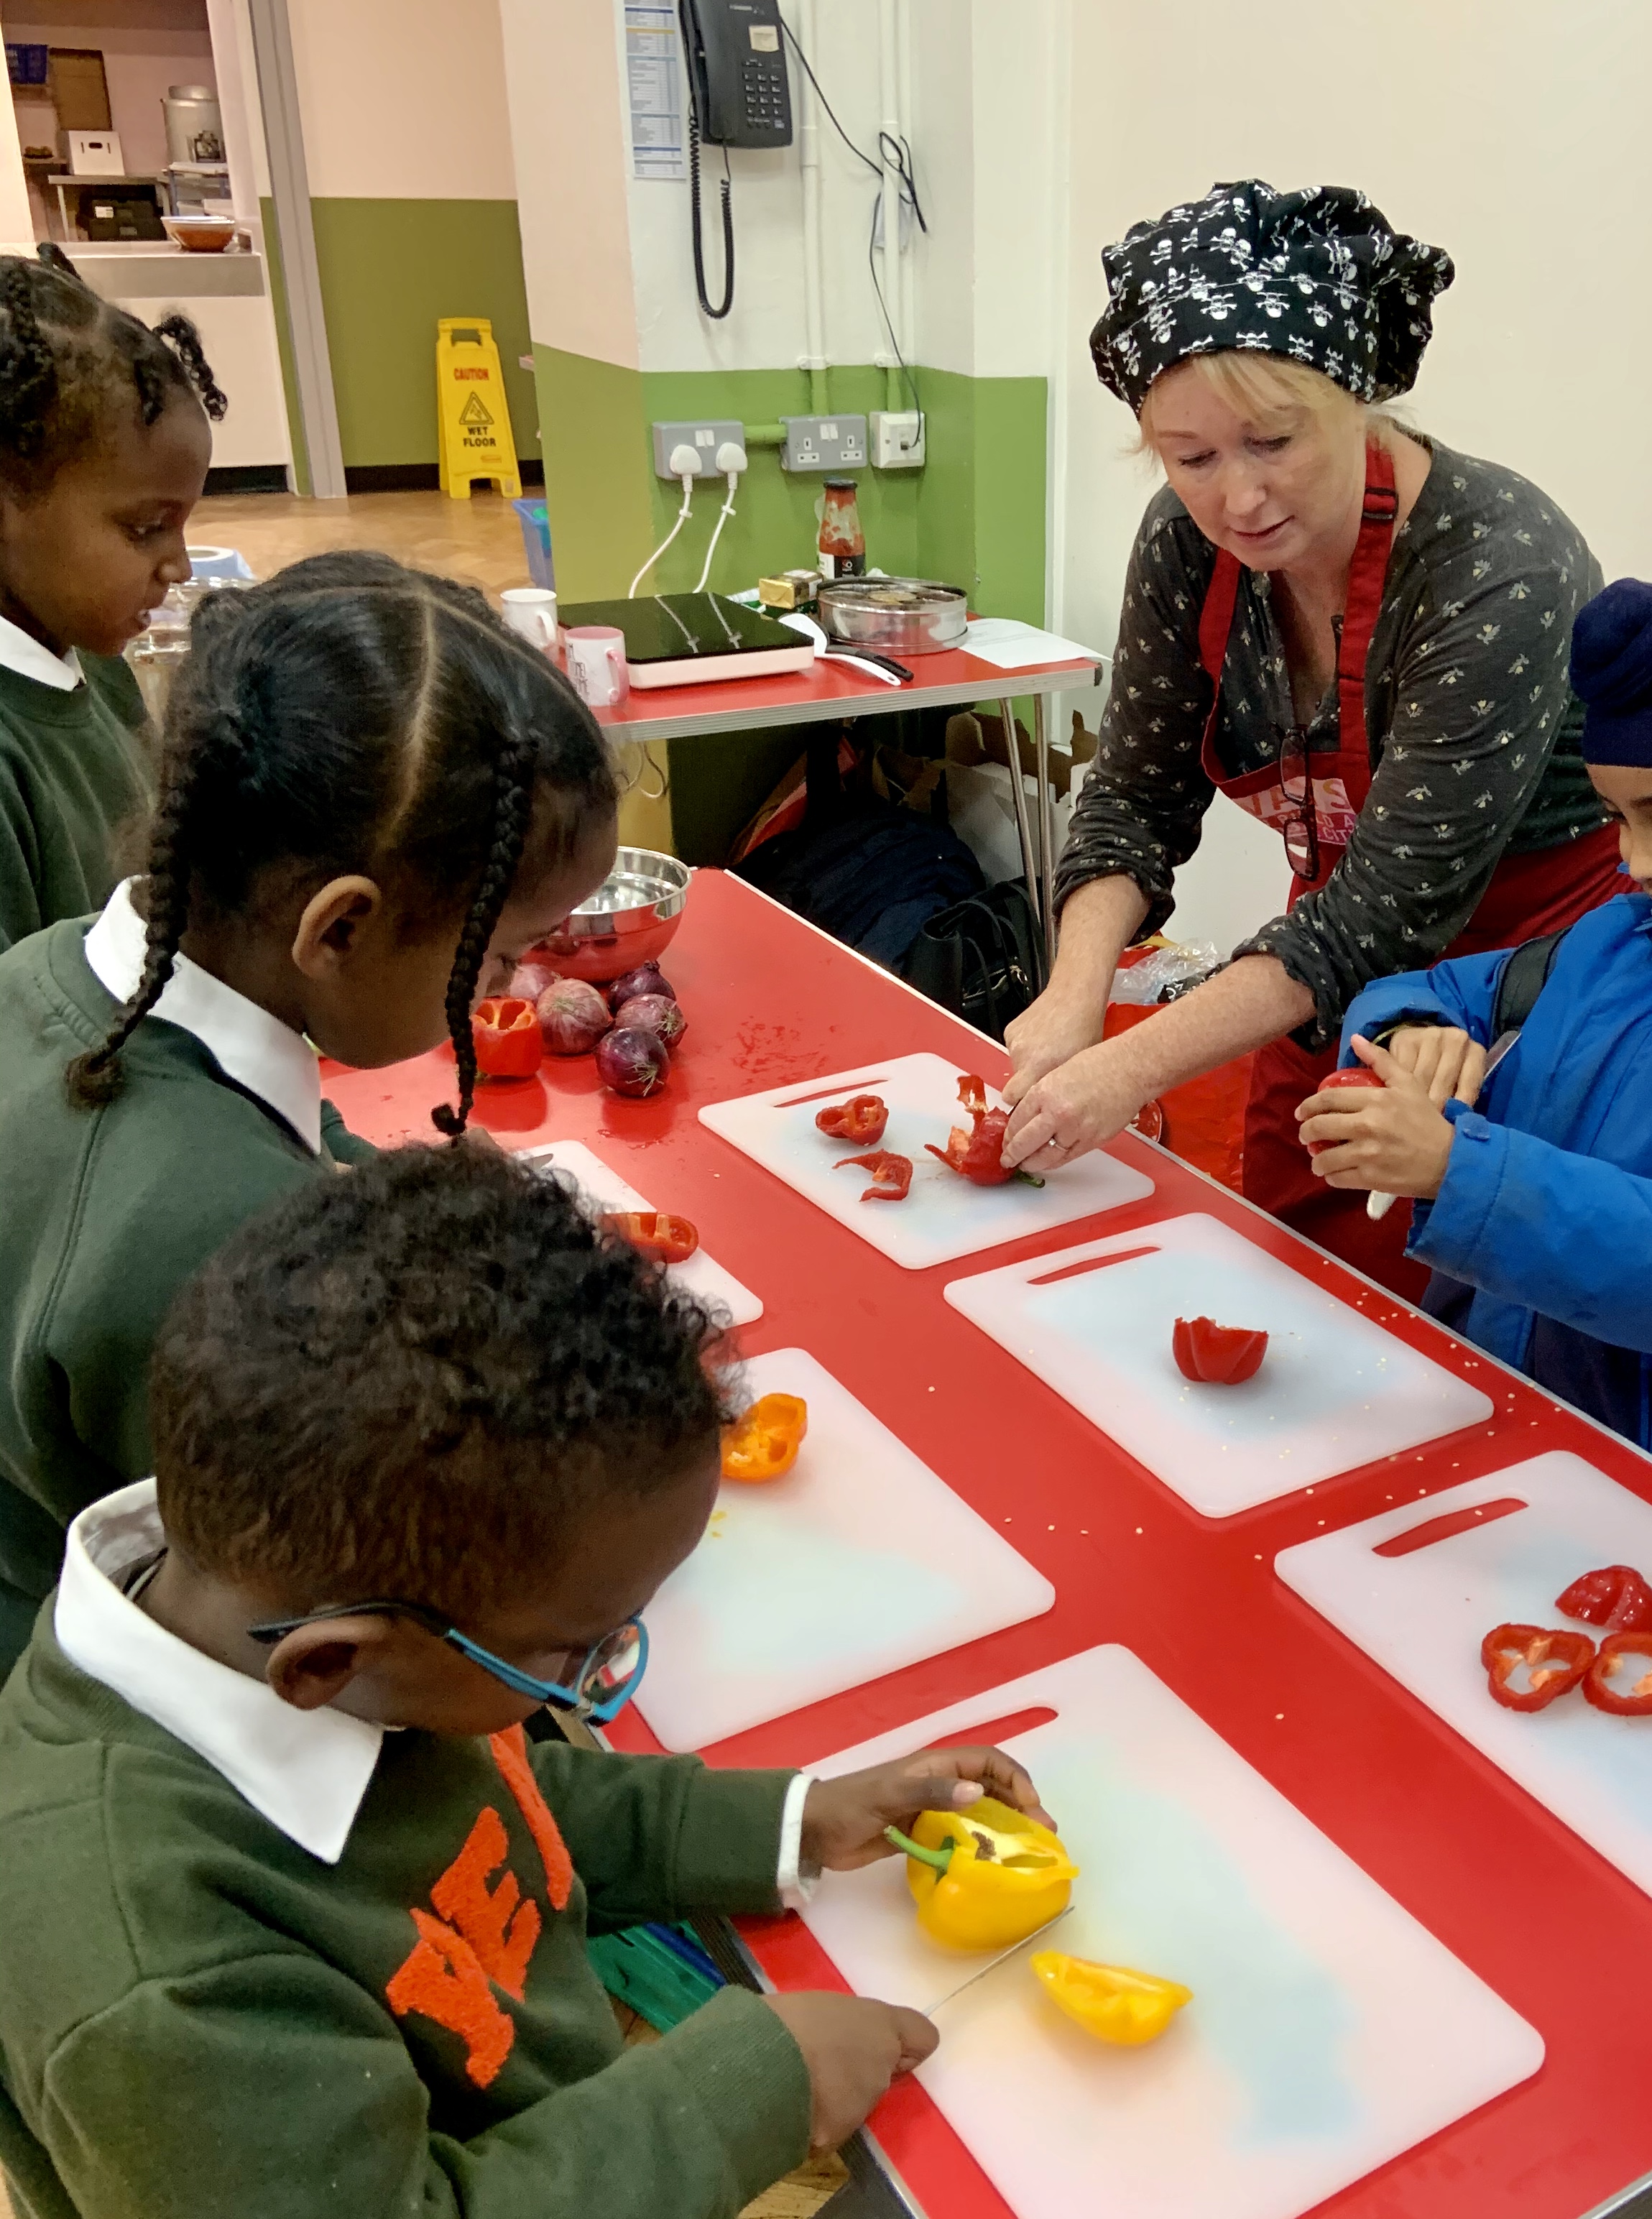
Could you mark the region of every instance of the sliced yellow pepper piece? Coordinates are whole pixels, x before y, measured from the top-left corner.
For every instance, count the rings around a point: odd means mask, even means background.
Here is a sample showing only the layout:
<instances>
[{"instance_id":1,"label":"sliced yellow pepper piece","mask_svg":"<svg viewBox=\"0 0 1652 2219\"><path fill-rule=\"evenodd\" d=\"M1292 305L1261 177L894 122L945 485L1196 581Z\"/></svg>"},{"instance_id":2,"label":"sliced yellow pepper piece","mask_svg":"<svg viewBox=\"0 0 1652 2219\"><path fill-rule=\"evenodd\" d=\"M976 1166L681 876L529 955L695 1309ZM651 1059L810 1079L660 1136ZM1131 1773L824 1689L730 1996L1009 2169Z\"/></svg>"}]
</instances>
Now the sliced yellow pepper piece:
<instances>
[{"instance_id":1,"label":"sliced yellow pepper piece","mask_svg":"<svg viewBox=\"0 0 1652 2219\"><path fill-rule=\"evenodd\" d=\"M1053 1951L1034 1953L1029 1964L1053 2001L1071 2018L1101 2040L1119 2046L1139 2046L1156 2039L1192 1997L1192 1991L1178 1983L1121 1967L1108 1966Z\"/></svg>"},{"instance_id":2,"label":"sliced yellow pepper piece","mask_svg":"<svg viewBox=\"0 0 1652 2219\"><path fill-rule=\"evenodd\" d=\"M931 1938L948 1948L972 1952L1007 1948L1035 1932L1065 1909L1077 1871L1058 1837L1047 1828L991 1798L984 1798L963 1812L920 1812L910 1840L890 1829L891 1837L908 1852L907 1878L921 1924Z\"/></svg>"}]
</instances>

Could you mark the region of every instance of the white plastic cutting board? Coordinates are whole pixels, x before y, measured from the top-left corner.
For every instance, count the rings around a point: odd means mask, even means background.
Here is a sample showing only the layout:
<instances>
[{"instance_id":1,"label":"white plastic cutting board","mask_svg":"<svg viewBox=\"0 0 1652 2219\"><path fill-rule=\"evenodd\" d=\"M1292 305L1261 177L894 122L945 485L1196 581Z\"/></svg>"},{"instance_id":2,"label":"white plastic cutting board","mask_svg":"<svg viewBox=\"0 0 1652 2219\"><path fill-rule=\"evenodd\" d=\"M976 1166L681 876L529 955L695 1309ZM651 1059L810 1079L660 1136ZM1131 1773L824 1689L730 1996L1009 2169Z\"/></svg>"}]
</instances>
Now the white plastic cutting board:
<instances>
[{"instance_id":1,"label":"white plastic cutting board","mask_svg":"<svg viewBox=\"0 0 1652 2219\"><path fill-rule=\"evenodd\" d=\"M1652 1580L1652 1507L1574 1454L1556 1451L1282 1552L1275 1560L1281 1578L1416 1696L1650 1895L1652 1892L1652 1722L1602 1714L1574 1691L1535 1715L1512 1712L1492 1700L1479 1652L1484 1634L1503 1622L1575 1627L1598 1639L1601 1631L1560 1615L1555 1600L1581 1573L1614 1563L1630 1563ZM1453 1514L1513 1500L1527 1506L1433 1538ZM1417 1545L1398 1555L1374 1553L1407 1535Z\"/></svg>"},{"instance_id":2,"label":"white plastic cutting board","mask_svg":"<svg viewBox=\"0 0 1652 2219\"><path fill-rule=\"evenodd\" d=\"M1203 1515L1221 1518L1485 1419L1494 1408L1487 1396L1213 1217L1192 1213L947 1284L945 1297ZM1270 1333L1269 1350L1254 1379L1231 1388L1189 1383L1174 1364L1171 1343L1176 1318L1200 1316ZM1092 1259L1120 1259L1087 1271Z\"/></svg>"},{"instance_id":3,"label":"white plastic cutting board","mask_svg":"<svg viewBox=\"0 0 1652 2219\"><path fill-rule=\"evenodd\" d=\"M573 1179L579 1190L601 1212L618 1212L671 1210L672 1205L648 1201L593 1152L577 1141L559 1141L523 1152L526 1160L548 1164ZM668 1277L702 1299L726 1309L733 1325L752 1322L764 1315L762 1300L699 1248L682 1265L668 1267Z\"/></svg>"},{"instance_id":4,"label":"white plastic cutting board","mask_svg":"<svg viewBox=\"0 0 1652 2219\"><path fill-rule=\"evenodd\" d=\"M1104 1153L1093 1152L1049 1177L1041 1189L1016 1181L995 1188L975 1187L925 1151L928 1141L944 1148L950 1128L971 1122L957 1097L960 1066L927 1053L893 1058L850 1072L704 1106L700 1121L904 1268L926 1268L1141 1199L1154 1190L1152 1178ZM890 1110L887 1130L877 1147L908 1156L915 1166L910 1192L904 1201L865 1203L866 1175L835 1165L861 1149L820 1134L814 1121L821 1109L863 1091L879 1094ZM1003 1107L1002 1096L988 1088L988 1106Z\"/></svg>"},{"instance_id":5,"label":"white plastic cutting board","mask_svg":"<svg viewBox=\"0 0 1652 2219\"><path fill-rule=\"evenodd\" d=\"M636 1705L668 1750L692 1750L1050 1609L1055 1589L809 1353L793 1348L762 1354L743 1366L751 1399L774 1391L801 1395L809 1405L808 1434L792 1471L761 1486L725 1482L706 1537L648 1607L650 1662Z\"/></svg>"},{"instance_id":6,"label":"white plastic cutting board","mask_svg":"<svg viewBox=\"0 0 1652 2219\"><path fill-rule=\"evenodd\" d=\"M935 2014L941 2045L918 2078L1020 2219L1291 2219L1531 2074L1543 2061L1541 2037L1239 1756L1129 1650L1112 1644L1083 1652L814 1768L829 1775L880 1762L1034 1706L1050 1706L1058 1716L1003 1743L1028 1768L1081 1872L1070 1914L1048 1946L1183 1980L1196 1996L1157 2043L1134 2050L1107 2048L1054 2011L1022 1958L1011 1958ZM931 1944L916 1922L899 1859L825 1877L805 1919L855 1992L925 2009L966 1976L972 1961Z\"/></svg>"}]
</instances>

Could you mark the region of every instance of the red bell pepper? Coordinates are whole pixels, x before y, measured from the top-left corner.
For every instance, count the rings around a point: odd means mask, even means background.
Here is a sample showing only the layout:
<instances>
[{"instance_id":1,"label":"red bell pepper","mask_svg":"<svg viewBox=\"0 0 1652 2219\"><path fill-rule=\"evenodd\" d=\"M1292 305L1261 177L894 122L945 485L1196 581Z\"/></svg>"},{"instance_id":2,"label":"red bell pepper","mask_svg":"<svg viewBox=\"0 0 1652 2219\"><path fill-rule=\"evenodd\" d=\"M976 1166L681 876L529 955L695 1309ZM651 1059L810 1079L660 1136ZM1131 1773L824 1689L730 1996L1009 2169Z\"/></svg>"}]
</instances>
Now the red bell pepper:
<instances>
[{"instance_id":1,"label":"red bell pepper","mask_svg":"<svg viewBox=\"0 0 1652 2219\"><path fill-rule=\"evenodd\" d=\"M1562 1615L1604 1627L1610 1632L1652 1632L1652 1589L1636 1569L1624 1565L1612 1565L1583 1574L1562 1592L1554 1606Z\"/></svg>"},{"instance_id":2,"label":"red bell pepper","mask_svg":"<svg viewBox=\"0 0 1652 2219\"><path fill-rule=\"evenodd\" d=\"M987 1110L984 1084L978 1075L963 1075L959 1080L959 1097L972 1118L972 1128L953 1127L945 1149L926 1143L926 1150L973 1184L990 1187L1015 1180L1041 1188L1043 1178L1025 1172L1006 1168L1002 1162L1003 1139L1010 1115L1006 1110Z\"/></svg>"},{"instance_id":3,"label":"red bell pepper","mask_svg":"<svg viewBox=\"0 0 1652 2219\"><path fill-rule=\"evenodd\" d=\"M1259 1371L1270 1339L1266 1331L1220 1326L1207 1316L1189 1320L1177 1318L1173 1329L1172 1352L1177 1365L1185 1377L1196 1383L1239 1384L1249 1380Z\"/></svg>"},{"instance_id":4,"label":"red bell pepper","mask_svg":"<svg viewBox=\"0 0 1652 2219\"><path fill-rule=\"evenodd\" d=\"M853 1166L864 1167L871 1175L872 1182L860 1197L861 1201L897 1201L908 1197L913 1172L912 1159L892 1152L875 1151L841 1159L833 1168Z\"/></svg>"},{"instance_id":5,"label":"red bell pepper","mask_svg":"<svg viewBox=\"0 0 1652 2219\"><path fill-rule=\"evenodd\" d=\"M1488 1673L1488 1688L1493 1699L1504 1707L1524 1712L1537 1712L1583 1681L1595 1660L1594 1644L1588 1636L1566 1629L1545 1629L1528 1625L1510 1623L1495 1627L1481 1642L1481 1660ZM1528 1666L1527 1686L1522 1690L1512 1687L1512 1675L1523 1662Z\"/></svg>"},{"instance_id":6,"label":"red bell pepper","mask_svg":"<svg viewBox=\"0 0 1652 2219\"><path fill-rule=\"evenodd\" d=\"M1587 1700L1600 1710L1618 1716L1646 1716L1652 1713L1652 1630L1615 1632L1605 1637L1582 1685ZM1643 1670L1625 1694L1619 1694L1611 1684L1623 1658L1634 1656L1648 1662L1649 1669Z\"/></svg>"},{"instance_id":7,"label":"red bell pepper","mask_svg":"<svg viewBox=\"0 0 1652 2219\"><path fill-rule=\"evenodd\" d=\"M667 1266L686 1260L699 1247L699 1233L692 1223L681 1216L650 1212L605 1213L599 1221L604 1230L620 1237L649 1259Z\"/></svg>"},{"instance_id":8,"label":"red bell pepper","mask_svg":"<svg viewBox=\"0 0 1652 2219\"><path fill-rule=\"evenodd\" d=\"M537 1070L543 1056L543 1041L534 1004L522 998L488 998L476 1005L472 1016L472 1033L479 1072L490 1078L510 1078L528 1077Z\"/></svg>"},{"instance_id":9,"label":"red bell pepper","mask_svg":"<svg viewBox=\"0 0 1652 2219\"><path fill-rule=\"evenodd\" d=\"M1337 1069L1318 1083L1315 1093L1321 1094L1345 1089L1382 1089L1384 1082L1365 1065L1357 1065ZM1326 1148L1339 1144L1327 1141L1307 1143L1309 1154L1314 1157Z\"/></svg>"},{"instance_id":10,"label":"red bell pepper","mask_svg":"<svg viewBox=\"0 0 1652 2219\"><path fill-rule=\"evenodd\" d=\"M888 1109L882 1098L873 1094L861 1094L819 1110L815 1120L818 1130L830 1138L845 1141L871 1148L883 1138L888 1122Z\"/></svg>"}]
</instances>

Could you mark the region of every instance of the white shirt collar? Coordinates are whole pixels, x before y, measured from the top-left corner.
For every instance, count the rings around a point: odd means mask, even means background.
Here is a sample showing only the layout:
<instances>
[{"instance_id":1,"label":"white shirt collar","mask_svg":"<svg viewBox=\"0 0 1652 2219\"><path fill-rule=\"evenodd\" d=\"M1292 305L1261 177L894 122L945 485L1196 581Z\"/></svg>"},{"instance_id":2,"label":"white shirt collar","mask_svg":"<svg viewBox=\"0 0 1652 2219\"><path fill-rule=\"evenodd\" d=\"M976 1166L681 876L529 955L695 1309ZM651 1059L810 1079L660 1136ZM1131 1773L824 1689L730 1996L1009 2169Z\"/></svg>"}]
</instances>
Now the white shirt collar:
<instances>
[{"instance_id":1,"label":"white shirt collar","mask_svg":"<svg viewBox=\"0 0 1652 2219\"><path fill-rule=\"evenodd\" d=\"M71 691L85 682L77 652L72 647L62 658L9 619L0 617L0 665L57 690Z\"/></svg>"},{"instance_id":2,"label":"white shirt collar","mask_svg":"<svg viewBox=\"0 0 1652 2219\"><path fill-rule=\"evenodd\" d=\"M314 1153L320 1150L320 1081L317 1056L303 1037L180 953L152 1014L189 1031L207 1047L226 1073L284 1117ZM116 1000L125 1003L137 990L144 964L146 928L131 902L132 879L118 886L84 943L86 959L95 975Z\"/></svg>"},{"instance_id":3,"label":"white shirt collar","mask_svg":"<svg viewBox=\"0 0 1652 2219\"><path fill-rule=\"evenodd\" d=\"M190 1646L152 1620L115 1584L120 1576L165 1543L152 1478L110 1494L80 1514L71 1526L53 1622L59 1645L72 1663L202 1756L255 1809L301 1847L325 1862L338 1863L377 1762L384 1729L330 1708L302 1712L285 1702L266 1683L233 1670Z\"/></svg>"}]
</instances>

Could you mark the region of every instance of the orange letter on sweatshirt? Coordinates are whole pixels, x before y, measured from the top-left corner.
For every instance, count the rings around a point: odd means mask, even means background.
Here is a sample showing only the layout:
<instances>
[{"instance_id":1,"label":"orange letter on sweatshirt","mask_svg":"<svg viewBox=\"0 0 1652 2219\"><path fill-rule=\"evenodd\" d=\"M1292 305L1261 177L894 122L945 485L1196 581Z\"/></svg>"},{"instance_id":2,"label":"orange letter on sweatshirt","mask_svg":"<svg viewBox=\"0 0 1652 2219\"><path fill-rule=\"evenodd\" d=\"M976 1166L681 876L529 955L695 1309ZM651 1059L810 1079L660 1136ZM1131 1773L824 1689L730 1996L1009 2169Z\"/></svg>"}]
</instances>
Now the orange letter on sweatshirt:
<instances>
[{"instance_id":1,"label":"orange letter on sweatshirt","mask_svg":"<svg viewBox=\"0 0 1652 2219\"><path fill-rule=\"evenodd\" d=\"M456 2035L466 2043L468 2076L478 2087L488 2087L497 2075L514 2043L514 2023L496 2002L481 1963L464 1937L420 1910L411 1912L419 1939L387 1986L386 1998L396 2016L421 2015Z\"/></svg>"},{"instance_id":2,"label":"orange letter on sweatshirt","mask_svg":"<svg viewBox=\"0 0 1652 2219\"><path fill-rule=\"evenodd\" d=\"M458 1856L432 1887L432 1899L437 1910L464 1937L487 1975L519 2001L523 1995L526 1969L541 1930L540 1912L532 1899L522 1900L516 1876L507 1868L494 1890L488 1887L488 1876L506 1859L509 1845L503 1821L491 1806L484 1806Z\"/></svg>"}]
</instances>

